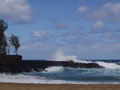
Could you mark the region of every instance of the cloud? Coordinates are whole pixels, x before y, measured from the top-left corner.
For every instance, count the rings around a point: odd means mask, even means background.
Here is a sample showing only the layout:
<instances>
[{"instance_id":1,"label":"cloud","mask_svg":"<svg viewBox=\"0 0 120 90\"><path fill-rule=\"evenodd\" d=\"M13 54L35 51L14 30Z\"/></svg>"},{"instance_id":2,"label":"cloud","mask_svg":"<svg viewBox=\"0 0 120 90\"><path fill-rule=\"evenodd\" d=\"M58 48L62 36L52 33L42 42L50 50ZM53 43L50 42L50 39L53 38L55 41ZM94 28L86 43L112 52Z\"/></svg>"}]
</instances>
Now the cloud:
<instances>
[{"instance_id":1,"label":"cloud","mask_svg":"<svg viewBox=\"0 0 120 90\"><path fill-rule=\"evenodd\" d=\"M32 33L32 36L35 37L40 37L46 34L45 33L44 31L36 31Z\"/></svg>"},{"instance_id":2,"label":"cloud","mask_svg":"<svg viewBox=\"0 0 120 90\"><path fill-rule=\"evenodd\" d=\"M80 36L84 36L85 34L79 30L73 30L68 32L67 32L61 35L63 36L61 37L66 36L64 37L73 36L73 37Z\"/></svg>"},{"instance_id":3,"label":"cloud","mask_svg":"<svg viewBox=\"0 0 120 90\"><path fill-rule=\"evenodd\" d=\"M104 22L100 20L96 21L92 26L91 31L93 33L107 33L111 31L109 27L105 26Z\"/></svg>"},{"instance_id":4,"label":"cloud","mask_svg":"<svg viewBox=\"0 0 120 90\"><path fill-rule=\"evenodd\" d=\"M105 34L104 33L104 37L106 37L112 39L113 39L114 36L113 33L109 32Z\"/></svg>"},{"instance_id":5,"label":"cloud","mask_svg":"<svg viewBox=\"0 0 120 90\"><path fill-rule=\"evenodd\" d=\"M95 29L100 29L104 28L104 22L99 20L100 21L96 21L93 25L92 27Z\"/></svg>"},{"instance_id":6,"label":"cloud","mask_svg":"<svg viewBox=\"0 0 120 90\"><path fill-rule=\"evenodd\" d=\"M71 30L73 31L69 31L62 33L47 33L43 31L36 31L31 34L32 37L31 38L30 42L36 42L43 43L47 45L53 45L54 44L56 46L61 46L67 44L72 38L76 38L77 39L73 41L78 41L82 39L83 36L84 38L85 34L79 30Z\"/></svg>"},{"instance_id":7,"label":"cloud","mask_svg":"<svg viewBox=\"0 0 120 90\"><path fill-rule=\"evenodd\" d=\"M120 37L119 33L115 32L107 32L109 33L105 33L104 36L101 37L106 38L112 41L119 42L120 41Z\"/></svg>"},{"instance_id":8,"label":"cloud","mask_svg":"<svg viewBox=\"0 0 120 90\"><path fill-rule=\"evenodd\" d=\"M63 49L65 51L65 55L67 52L67 54L74 55L78 56L79 59L106 59L106 58L108 59L113 58L111 59L116 59L118 58L119 60L120 56L119 54L120 52L120 45L119 41L118 43L114 43L108 42L110 43L104 42L92 43L88 44L84 43L78 44L70 44L68 43L67 45L59 46L52 44L47 44L39 42L37 43L35 43L31 42L33 43L28 43L24 45L23 44L19 51L21 52L19 53L23 56L24 60L25 58L30 59L44 59L42 58L47 59L49 59L54 52L55 51L59 48ZM37 54L34 54L35 53Z\"/></svg>"},{"instance_id":9,"label":"cloud","mask_svg":"<svg viewBox=\"0 0 120 90\"><path fill-rule=\"evenodd\" d=\"M106 4L101 7L101 8L91 11L84 15L87 19L101 20L100 19L102 20L113 21L120 21L120 15L119 17L120 13L120 3L113 3L115 4L111 3L106 3Z\"/></svg>"},{"instance_id":10,"label":"cloud","mask_svg":"<svg viewBox=\"0 0 120 90\"><path fill-rule=\"evenodd\" d=\"M28 22L32 20L32 14L31 16L32 10L32 9L28 1L29 0L0 0L0 18L3 18L11 21L16 23L16 22L18 23L23 22L21 23L25 22L24 23Z\"/></svg>"},{"instance_id":11,"label":"cloud","mask_svg":"<svg viewBox=\"0 0 120 90\"><path fill-rule=\"evenodd\" d=\"M83 13L85 13L88 9L88 7L86 6L81 6L78 8L78 12L82 14Z\"/></svg>"},{"instance_id":12,"label":"cloud","mask_svg":"<svg viewBox=\"0 0 120 90\"><path fill-rule=\"evenodd\" d=\"M57 24L58 25L54 28L57 29L66 29L68 27L67 24L64 23L61 23Z\"/></svg>"}]
</instances>

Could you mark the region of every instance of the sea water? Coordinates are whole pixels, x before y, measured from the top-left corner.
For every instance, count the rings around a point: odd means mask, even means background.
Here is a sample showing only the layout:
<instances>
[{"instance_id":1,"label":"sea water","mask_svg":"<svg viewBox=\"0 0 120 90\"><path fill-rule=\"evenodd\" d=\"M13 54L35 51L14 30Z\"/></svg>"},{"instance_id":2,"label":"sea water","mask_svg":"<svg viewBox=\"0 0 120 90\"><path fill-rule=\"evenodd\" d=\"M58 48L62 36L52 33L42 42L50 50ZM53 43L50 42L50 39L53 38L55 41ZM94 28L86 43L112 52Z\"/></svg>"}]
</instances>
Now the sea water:
<instances>
[{"instance_id":1,"label":"sea water","mask_svg":"<svg viewBox=\"0 0 120 90\"><path fill-rule=\"evenodd\" d=\"M105 61L94 61L94 62L99 64L100 65L106 67L102 69L91 68L93 69L78 68L74 69L75 68L70 68L59 66L49 67L44 70L45 71L39 72L34 72L34 71L27 73L25 72L13 74L11 73L1 73L0 76L0 82L4 82L21 83L33 83L50 84L97 84L101 83L104 84L120 84L120 61L118 60L113 62L113 60L109 60Z\"/></svg>"},{"instance_id":2,"label":"sea water","mask_svg":"<svg viewBox=\"0 0 120 90\"><path fill-rule=\"evenodd\" d=\"M59 52L58 54L57 52L56 56L54 56L53 55L52 60L56 60L60 61L62 60L64 61L73 60L73 62L84 63L89 63L93 62L99 64L101 66L106 67L104 68L99 68L101 69L95 68L90 69L82 68L73 68L58 66L49 67L45 69L45 70L41 72L37 72L33 71L28 73L25 72L13 74L11 73L0 73L0 82L4 82L19 83L27 83L44 84L120 84L120 60L87 60L79 60L75 57L77 56L66 56Z\"/></svg>"}]
</instances>

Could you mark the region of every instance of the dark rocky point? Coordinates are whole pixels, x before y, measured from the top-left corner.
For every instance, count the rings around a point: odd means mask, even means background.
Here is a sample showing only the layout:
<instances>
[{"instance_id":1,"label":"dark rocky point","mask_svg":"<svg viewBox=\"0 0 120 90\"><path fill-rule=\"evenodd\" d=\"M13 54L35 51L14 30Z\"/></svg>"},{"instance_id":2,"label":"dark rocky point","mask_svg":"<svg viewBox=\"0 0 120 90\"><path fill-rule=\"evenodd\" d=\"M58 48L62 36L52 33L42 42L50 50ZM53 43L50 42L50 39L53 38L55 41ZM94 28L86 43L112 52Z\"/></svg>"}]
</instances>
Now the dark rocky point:
<instances>
[{"instance_id":1,"label":"dark rocky point","mask_svg":"<svg viewBox=\"0 0 120 90\"><path fill-rule=\"evenodd\" d=\"M65 67L78 68L104 68L104 67L97 65L99 64L93 63L80 63L69 61L47 61L43 60L39 61L29 61L25 60L27 61L23 60L22 62L22 56L10 55L11 56L7 56L3 63L0 63L0 72L4 72L15 73L26 72L30 72L34 70L34 71L39 72L45 70L45 68L47 68L53 66L61 66Z\"/></svg>"}]
</instances>

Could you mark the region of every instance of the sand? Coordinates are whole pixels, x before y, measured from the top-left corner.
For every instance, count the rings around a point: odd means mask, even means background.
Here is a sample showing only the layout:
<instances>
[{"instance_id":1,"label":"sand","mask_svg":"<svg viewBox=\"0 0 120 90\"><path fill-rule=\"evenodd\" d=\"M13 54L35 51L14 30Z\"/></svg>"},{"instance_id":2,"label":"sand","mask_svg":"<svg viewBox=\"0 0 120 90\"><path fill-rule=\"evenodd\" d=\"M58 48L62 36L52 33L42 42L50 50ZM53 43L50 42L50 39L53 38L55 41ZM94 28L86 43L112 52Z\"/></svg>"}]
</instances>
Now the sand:
<instances>
[{"instance_id":1,"label":"sand","mask_svg":"<svg viewBox=\"0 0 120 90\"><path fill-rule=\"evenodd\" d=\"M74 85L76 84L19 84L5 83L0 83L0 90L120 90L120 84L90 84L86 85L78 84Z\"/></svg>"}]
</instances>

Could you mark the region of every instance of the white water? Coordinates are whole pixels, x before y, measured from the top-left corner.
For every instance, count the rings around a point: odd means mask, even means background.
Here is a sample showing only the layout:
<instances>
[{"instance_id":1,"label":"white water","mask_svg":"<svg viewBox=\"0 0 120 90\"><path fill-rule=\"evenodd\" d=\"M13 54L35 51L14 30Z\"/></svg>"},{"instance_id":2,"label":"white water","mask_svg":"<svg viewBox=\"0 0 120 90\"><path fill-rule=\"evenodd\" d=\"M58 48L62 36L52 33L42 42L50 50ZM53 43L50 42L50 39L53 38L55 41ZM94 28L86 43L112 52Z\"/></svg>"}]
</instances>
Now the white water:
<instances>
[{"instance_id":1,"label":"white water","mask_svg":"<svg viewBox=\"0 0 120 90\"><path fill-rule=\"evenodd\" d=\"M43 72L51 73L56 72L62 72L64 68L60 66L52 66L54 67L49 67L44 70Z\"/></svg>"},{"instance_id":2,"label":"white water","mask_svg":"<svg viewBox=\"0 0 120 90\"><path fill-rule=\"evenodd\" d=\"M83 81L79 82L73 81L59 80L48 79L43 77L31 76L24 75L20 74L18 75L14 75L0 74L0 82L5 83L27 83L42 84L120 84L119 82L114 82L116 81L112 82L81 82Z\"/></svg>"},{"instance_id":3,"label":"white water","mask_svg":"<svg viewBox=\"0 0 120 90\"><path fill-rule=\"evenodd\" d=\"M41 84L82 84L80 83L84 84L88 84L89 83L79 82L72 81L60 80L56 80L48 79L41 77L33 76L21 75L23 74L17 75L12 75L0 74L0 82L5 83L28 83Z\"/></svg>"},{"instance_id":4,"label":"white water","mask_svg":"<svg viewBox=\"0 0 120 90\"><path fill-rule=\"evenodd\" d=\"M120 69L120 65L114 64L116 63L110 63L102 62L98 61L100 62L95 62L101 66L105 67L107 69Z\"/></svg>"},{"instance_id":5,"label":"white water","mask_svg":"<svg viewBox=\"0 0 120 90\"><path fill-rule=\"evenodd\" d=\"M53 55L51 59L51 60L58 61L71 61L81 63L91 63L91 61L87 61L79 60L78 61L77 56L71 55L72 56L68 55L65 55L63 51L60 49L56 51ZM98 62L94 62L98 64L99 64L99 65L104 67L108 69L119 69L120 67L120 65L118 65L114 63L109 63L100 61Z\"/></svg>"},{"instance_id":6,"label":"white water","mask_svg":"<svg viewBox=\"0 0 120 90\"><path fill-rule=\"evenodd\" d=\"M60 49L56 51L51 58L51 60L56 61L70 61L82 63L90 63L90 61L88 61L78 60L76 56L74 55L69 56L71 55L65 55L63 51Z\"/></svg>"}]
</instances>

